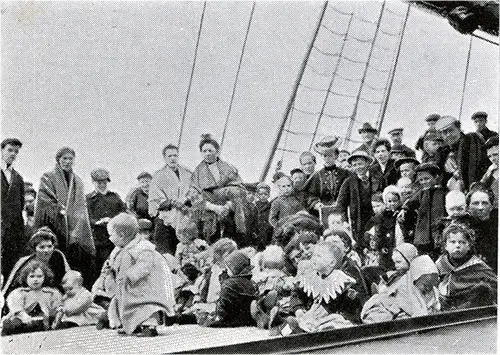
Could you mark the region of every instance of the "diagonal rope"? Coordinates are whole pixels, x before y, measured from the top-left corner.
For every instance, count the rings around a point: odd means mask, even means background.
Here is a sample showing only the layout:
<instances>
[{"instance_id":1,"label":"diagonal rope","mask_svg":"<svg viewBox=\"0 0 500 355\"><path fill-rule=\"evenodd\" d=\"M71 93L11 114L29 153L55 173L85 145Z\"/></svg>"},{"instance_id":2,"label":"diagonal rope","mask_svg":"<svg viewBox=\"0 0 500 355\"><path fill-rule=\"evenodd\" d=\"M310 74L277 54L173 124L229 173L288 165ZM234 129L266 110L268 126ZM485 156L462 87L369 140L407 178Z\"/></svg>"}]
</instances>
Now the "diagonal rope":
<instances>
[{"instance_id":1,"label":"diagonal rope","mask_svg":"<svg viewBox=\"0 0 500 355\"><path fill-rule=\"evenodd\" d=\"M466 64L464 81L462 89L461 101L460 105L459 116L458 115L459 120L461 120L465 95L467 81L470 64L470 60L471 54L472 44L473 38L471 35L470 39L467 57Z\"/></svg>"},{"instance_id":2,"label":"diagonal rope","mask_svg":"<svg viewBox=\"0 0 500 355\"><path fill-rule=\"evenodd\" d=\"M200 21L199 29L196 43L194 57L190 77L185 102L181 123L178 141L178 147L180 146L182 139L183 130L186 116L190 93L196 65L196 61L198 52L199 44L202 31L203 24L206 7L207 2L205 1L204 3Z\"/></svg>"},{"instance_id":3,"label":"diagonal rope","mask_svg":"<svg viewBox=\"0 0 500 355\"><path fill-rule=\"evenodd\" d=\"M220 145L220 149L222 149L223 144L229 121L236 90L238 82L239 75L241 68L247 41L249 34L256 4L255 0L252 5L252 6L248 23L244 40L240 57L238 65L235 79L232 92L228 110L221 139Z\"/></svg>"}]
</instances>

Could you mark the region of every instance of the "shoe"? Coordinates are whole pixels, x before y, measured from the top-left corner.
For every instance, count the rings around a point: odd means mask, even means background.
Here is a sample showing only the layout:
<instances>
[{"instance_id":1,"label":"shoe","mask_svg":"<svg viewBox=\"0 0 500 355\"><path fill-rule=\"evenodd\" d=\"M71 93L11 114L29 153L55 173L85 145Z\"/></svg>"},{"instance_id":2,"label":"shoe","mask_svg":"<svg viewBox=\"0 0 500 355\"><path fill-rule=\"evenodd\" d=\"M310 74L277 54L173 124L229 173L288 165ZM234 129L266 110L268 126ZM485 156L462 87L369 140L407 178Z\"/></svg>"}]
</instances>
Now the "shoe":
<instances>
[{"instance_id":1,"label":"shoe","mask_svg":"<svg viewBox=\"0 0 500 355\"><path fill-rule=\"evenodd\" d=\"M267 314L265 314L259 306L257 302L256 300L252 301L250 307L250 311L252 318L256 321L257 325L258 328L263 329L267 329L267 327L269 323L269 318Z\"/></svg>"},{"instance_id":2,"label":"shoe","mask_svg":"<svg viewBox=\"0 0 500 355\"><path fill-rule=\"evenodd\" d=\"M139 332L135 334L138 337L154 337L159 335L155 327L149 327L145 326L147 327L143 327Z\"/></svg>"}]
</instances>

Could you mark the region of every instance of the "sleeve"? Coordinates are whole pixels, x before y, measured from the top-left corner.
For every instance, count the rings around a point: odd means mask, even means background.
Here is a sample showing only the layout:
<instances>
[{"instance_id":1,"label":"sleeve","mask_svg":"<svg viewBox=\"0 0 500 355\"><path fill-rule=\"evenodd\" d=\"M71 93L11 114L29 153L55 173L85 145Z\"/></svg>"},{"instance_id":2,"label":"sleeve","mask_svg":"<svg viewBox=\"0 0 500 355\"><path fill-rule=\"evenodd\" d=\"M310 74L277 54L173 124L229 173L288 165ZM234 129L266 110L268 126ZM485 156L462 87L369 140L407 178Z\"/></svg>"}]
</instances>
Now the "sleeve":
<instances>
[{"instance_id":1,"label":"sleeve","mask_svg":"<svg viewBox=\"0 0 500 355\"><path fill-rule=\"evenodd\" d=\"M60 204L57 200L55 195L56 191L55 187L52 180L48 174L43 174L40 181L39 188L37 195L35 206L35 226L38 228L46 225L53 226L57 223L58 215L62 208Z\"/></svg>"},{"instance_id":2,"label":"sleeve","mask_svg":"<svg viewBox=\"0 0 500 355\"><path fill-rule=\"evenodd\" d=\"M280 206L279 199L274 199L276 200L273 200L270 207L269 218L269 223L274 229L277 226L279 219Z\"/></svg>"},{"instance_id":3,"label":"sleeve","mask_svg":"<svg viewBox=\"0 0 500 355\"><path fill-rule=\"evenodd\" d=\"M222 287L220 293L219 297L216 303L216 311L215 318L216 322L211 326L224 326L227 318L230 314L229 313L230 308L233 303L237 302L238 294L231 280L227 280Z\"/></svg>"},{"instance_id":4,"label":"sleeve","mask_svg":"<svg viewBox=\"0 0 500 355\"><path fill-rule=\"evenodd\" d=\"M89 308L93 302L92 295L89 291L85 290L81 292L75 296L70 298L67 298L64 303L64 311L67 316L79 314L83 312Z\"/></svg>"},{"instance_id":5,"label":"sleeve","mask_svg":"<svg viewBox=\"0 0 500 355\"><path fill-rule=\"evenodd\" d=\"M168 199L162 190L160 186L159 177L155 174L150 184L148 196L148 203L149 215L154 218L158 213L158 208L162 202L168 201Z\"/></svg>"},{"instance_id":6,"label":"sleeve","mask_svg":"<svg viewBox=\"0 0 500 355\"><path fill-rule=\"evenodd\" d=\"M115 193L116 199L117 209L118 213L125 212L126 212L127 208L126 204L121 198L119 194Z\"/></svg>"},{"instance_id":7,"label":"sleeve","mask_svg":"<svg viewBox=\"0 0 500 355\"><path fill-rule=\"evenodd\" d=\"M347 211L350 201L350 178L346 178L348 179L345 179L341 186L338 197L337 196L336 209L337 211L343 214L347 221L348 214Z\"/></svg>"},{"instance_id":8,"label":"sleeve","mask_svg":"<svg viewBox=\"0 0 500 355\"><path fill-rule=\"evenodd\" d=\"M317 203L320 202L320 196L321 192L320 183L320 176L315 173L307 180L303 188L306 194L306 207L311 211Z\"/></svg>"},{"instance_id":9,"label":"sleeve","mask_svg":"<svg viewBox=\"0 0 500 355\"><path fill-rule=\"evenodd\" d=\"M141 279L146 277L150 274L152 269L154 266L154 258L153 251L149 250L145 251L142 251L138 256L135 263L126 271L126 276L133 284Z\"/></svg>"},{"instance_id":10,"label":"sleeve","mask_svg":"<svg viewBox=\"0 0 500 355\"><path fill-rule=\"evenodd\" d=\"M17 288L12 291L7 297L6 302L11 314L16 314L25 311L24 306L24 299L23 292L21 288Z\"/></svg>"},{"instance_id":11,"label":"sleeve","mask_svg":"<svg viewBox=\"0 0 500 355\"><path fill-rule=\"evenodd\" d=\"M417 210L420 206L420 200L422 191L419 191L411 196L407 201L403 204L402 209L406 211L412 212L416 212Z\"/></svg>"}]
</instances>

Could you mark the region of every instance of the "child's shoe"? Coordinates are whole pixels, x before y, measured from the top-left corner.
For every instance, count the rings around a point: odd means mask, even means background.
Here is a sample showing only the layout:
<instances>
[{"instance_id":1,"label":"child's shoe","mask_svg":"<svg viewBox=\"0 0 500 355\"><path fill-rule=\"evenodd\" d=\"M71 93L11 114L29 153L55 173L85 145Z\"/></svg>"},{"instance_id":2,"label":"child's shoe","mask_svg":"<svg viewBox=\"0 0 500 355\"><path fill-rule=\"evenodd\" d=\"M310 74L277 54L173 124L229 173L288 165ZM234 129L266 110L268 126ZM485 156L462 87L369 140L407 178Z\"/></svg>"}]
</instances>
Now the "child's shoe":
<instances>
[{"instance_id":1,"label":"child's shoe","mask_svg":"<svg viewBox=\"0 0 500 355\"><path fill-rule=\"evenodd\" d=\"M134 332L137 337L153 337L158 336L158 332L156 329L156 327L150 326L145 326L141 327L140 331L136 333Z\"/></svg>"}]
</instances>

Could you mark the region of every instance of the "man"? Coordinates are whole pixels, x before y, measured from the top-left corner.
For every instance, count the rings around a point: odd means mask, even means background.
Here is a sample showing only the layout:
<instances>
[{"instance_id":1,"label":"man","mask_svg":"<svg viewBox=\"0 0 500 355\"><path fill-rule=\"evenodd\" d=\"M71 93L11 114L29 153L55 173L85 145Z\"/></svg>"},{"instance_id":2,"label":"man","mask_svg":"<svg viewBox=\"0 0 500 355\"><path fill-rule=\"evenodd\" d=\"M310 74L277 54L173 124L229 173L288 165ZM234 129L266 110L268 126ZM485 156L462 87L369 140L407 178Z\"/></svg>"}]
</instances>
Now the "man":
<instances>
[{"instance_id":1,"label":"man","mask_svg":"<svg viewBox=\"0 0 500 355\"><path fill-rule=\"evenodd\" d=\"M363 143L354 150L353 153L359 151L364 151L369 154L371 154L371 145L374 139L378 132L377 129L373 128L370 123L367 122L366 121L358 131L360 135L363 142Z\"/></svg>"},{"instance_id":2,"label":"man","mask_svg":"<svg viewBox=\"0 0 500 355\"><path fill-rule=\"evenodd\" d=\"M486 171L489 165L485 147L485 142L481 135L475 132L464 134L460 127L460 123L455 117L449 116L444 116L437 121L435 127L437 131L441 133L443 139L450 149L445 165L446 172L452 175L448 182L448 187L456 189L461 186L467 191L473 182L479 181Z\"/></svg>"},{"instance_id":3,"label":"man","mask_svg":"<svg viewBox=\"0 0 500 355\"><path fill-rule=\"evenodd\" d=\"M165 146L162 152L166 165L161 169L154 173L150 184L148 201L149 205L149 214L155 221L154 240L156 244L156 249L161 253L169 253L174 255L178 241L175 232L176 215L174 210L178 207L180 207L187 201L187 195L191 182L192 172L178 163L179 155L179 151L177 146L170 144Z\"/></svg>"},{"instance_id":4,"label":"man","mask_svg":"<svg viewBox=\"0 0 500 355\"><path fill-rule=\"evenodd\" d=\"M350 155L350 153L348 150L344 149L340 149L339 151L339 155L337 159L337 166L348 170L349 168L349 162L348 164L347 159Z\"/></svg>"},{"instance_id":5,"label":"man","mask_svg":"<svg viewBox=\"0 0 500 355\"><path fill-rule=\"evenodd\" d=\"M400 177L404 177L408 178L413 182L411 183L415 183L416 177L416 168L420 163L417 159L409 157L404 157L406 158L401 158L396 160L394 164L395 170L396 168L399 172Z\"/></svg>"},{"instance_id":6,"label":"man","mask_svg":"<svg viewBox=\"0 0 500 355\"><path fill-rule=\"evenodd\" d=\"M435 113L428 115L425 119L425 120L428 126L428 129L432 129L435 127L435 123L438 121L441 116L438 114L436 113ZM417 150L421 150L423 147L424 137L425 133L424 135L420 136L416 143L415 148Z\"/></svg>"},{"instance_id":7,"label":"man","mask_svg":"<svg viewBox=\"0 0 500 355\"><path fill-rule=\"evenodd\" d=\"M486 141L485 146L487 153L488 158L491 162L491 164L488 168L486 172L482 177L481 182L486 188L491 189L494 195L494 200L493 205L498 207L499 195L499 180L498 176L499 154L499 139L498 135L490 138Z\"/></svg>"},{"instance_id":8,"label":"man","mask_svg":"<svg viewBox=\"0 0 500 355\"><path fill-rule=\"evenodd\" d=\"M312 175L305 183L304 188L307 198L307 206L309 210L314 210L316 215L323 205L333 205L337 198L341 186L343 182L350 174L350 172L335 165L339 152L340 139L338 137L328 136L314 145L314 150L321 155L324 161L324 167Z\"/></svg>"},{"instance_id":9,"label":"man","mask_svg":"<svg viewBox=\"0 0 500 355\"><path fill-rule=\"evenodd\" d=\"M479 111L474 113L471 117L476 127L476 132L482 136L485 141L486 141L490 138L498 135L499 134L491 130L486 126L487 122L487 117L488 117L487 113L482 111Z\"/></svg>"},{"instance_id":10,"label":"man","mask_svg":"<svg viewBox=\"0 0 500 355\"><path fill-rule=\"evenodd\" d=\"M90 222L96 250L96 270L98 273L114 247L113 243L109 239L109 235L107 229L107 225L110 219L122 212L126 212L126 205L121 199L119 195L108 190L108 183L111 182L109 173L106 169L98 168L91 171L91 177L95 190L86 195L86 199Z\"/></svg>"},{"instance_id":11,"label":"man","mask_svg":"<svg viewBox=\"0 0 500 355\"><path fill-rule=\"evenodd\" d=\"M299 160L301 167L302 171L305 173L307 179L308 178L315 172L316 160L316 159L315 155L308 151L306 151L300 154Z\"/></svg>"},{"instance_id":12,"label":"man","mask_svg":"<svg viewBox=\"0 0 500 355\"><path fill-rule=\"evenodd\" d=\"M26 243L24 235L24 223L22 213L24 206L24 181L20 174L13 168L13 164L17 156L22 145L21 141L16 138L6 138L1 143L2 158L1 197L1 271L5 281L6 280L14 264L23 254L24 247Z\"/></svg>"},{"instance_id":13,"label":"man","mask_svg":"<svg viewBox=\"0 0 500 355\"><path fill-rule=\"evenodd\" d=\"M390 130L388 132L392 145L400 146L400 147L404 152L406 156L411 157L416 157L415 152L409 147L404 144L403 143L403 128L398 127Z\"/></svg>"}]
</instances>

